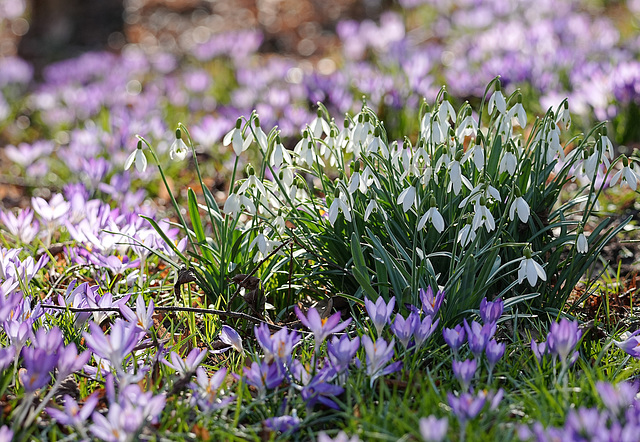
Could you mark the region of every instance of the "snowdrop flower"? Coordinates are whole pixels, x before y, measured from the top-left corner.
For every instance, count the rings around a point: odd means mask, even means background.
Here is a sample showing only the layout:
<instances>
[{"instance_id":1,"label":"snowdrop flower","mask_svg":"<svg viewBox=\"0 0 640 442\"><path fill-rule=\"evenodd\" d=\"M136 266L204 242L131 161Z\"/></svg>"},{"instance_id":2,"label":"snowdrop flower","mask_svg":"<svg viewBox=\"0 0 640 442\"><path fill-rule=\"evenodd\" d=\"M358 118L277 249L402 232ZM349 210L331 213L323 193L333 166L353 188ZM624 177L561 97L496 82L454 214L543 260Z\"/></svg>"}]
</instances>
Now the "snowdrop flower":
<instances>
[{"instance_id":1,"label":"snowdrop flower","mask_svg":"<svg viewBox=\"0 0 640 442\"><path fill-rule=\"evenodd\" d=\"M147 160L142 149L142 141L138 141L136 149L129 155L126 161L124 166L124 170L128 170L135 161L136 169L141 173L145 171L147 166Z\"/></svg>"},{"instance_id":2,"label":"snowdrop flower","mask_svg":"<svg viewBox=\"0 0 640 442\"><path fill-rule=\"evenodd\" d=\"M516 170L517 166L517 158L515 154L509 149L504 154L500 162L499 169L499 175L506 171L511 176L513 176Z\"/></svg>"},{"instance_id":3,"label":"snowdrop flower","mask_svg":"<svg viewBox=\"0 0 640 442\"><path fill-rule=\"evenodd\" d=\"M247 172L249 176L245 181L240 187L237 192L239 195L243 195L249 187L253 187L257 188L260 194L263 195L267 193L263 184L257 177L255 174L255 171L250 164L247 168Z\"/></svg>"},{"instance_id":4,"label":"snowdrop flower","mask_svg":"<svg viewBox=\"0 0 640 442\"><path fill-rule=\"evenodd\" d=\"M554 126L549 129L546 141L548 145L547 151L546 160L548 164L552 162L555 159L556 155L559 155L560 159L564 159L564 150L560 143L559 134L559 130Z\"/></svg>"},{"instance_id":5,"label":"snowdrop flower","mask_svg":"<svg viewBox=\"0 0 640 442\"><path fill-rule=\"evenodd\" d=\"M404 212L406 213L411 207L411 206L415 204L416 198L416 188L412 185L402 191L399 196L397 200L397 204L401 204Z\"/></svg>"},{"instance_id":6,"label":"snowdrop flower","mask_svg":"<svg viewBox=\"0 0 640 442\"><path fill-rule=\"evenodd\" d=\"M320 138L324 132L328 136L330 133L330 128L329 124L325 121L323 117L323 113L321 109L318 109L316 118L312 121L309 127L314 138Z\"/></svg>"},{"instance_id":7,"label":"snowdrop flower","mask_svg":"<svg viewBox=\"0 0 640 442\"><path fill-rule=\"evenodd\" d=\"M251 214L256 214L256 209L254 203L250 199L244 195L239 195L236 193L231 193L225 202L223 209L223 213L236 215L242 212L243 208L247 210Z\"/></svg>"},{"instance_id":8,"label":"snowdrop flower","mask_svg":"<svg viewBox=\"0 0 640 442\"><path fill-rule=\"evenodd\" d=\"M623 155L622 158L623 164L623 168L617 172L611 179L610 185L614 187L621 178L621 183L626 182L632 190L636 190L640 177L629 165L629 161L626 156Z\"/></svg>"},{"instance_id":9,"label":"snowdrop flower","mask_svg":"<svg viewBox=\"0 0 640 442\"><path fill-rule=\"evenodd\" d=\"M542 266L533 259L531 249L527 246L524 250L524 258L521 262L518 271L518 283L521 284L526 278L532 288L537 282L539 277L542 281L546 281L546 274Z\"/></svg>"},{"instance_id":10,"label":"snowdrop flower","mask_svg":"<svg viewBox=\"0 0 640 442\"><path fill-rule=\"evenodd\" d=\"M521 128L525 128L527 123L527 116L522 104L522 98L521 94L518 94L517 103L509 110L508 115L508 119L512 120L514 119Z\"/></svg>"},{"instance_id":11,"label":"snowdrop flower","mask_svg":"<svg viewBox=\"0 0 640 442\"><path fill-rule=\"evenodd\" d=\"M429 210L422 216L418 224L417 228L420 230L424 228L426 222L430 220L436 230L440 233L444 232L445 225L444 220L442 216L439 212L436 206L436 202L434 197L432 195L431 200L431 206Z\"/></svg>"},{"instance_id":12,"label":"snowdrop flower","mask_svg":"<svg viewBox=\"0 0 640 442\"><path fill-rule=\"evenodd\" d=\"M475 137L478 131L478 124L476 120L469 113L456 128L456 137L461 144L467 136Z\"/></svg>"},{"instance_id":13,"label":"snowdrop flower","mask_svg":"<svg viewBox=\"0 0 640 442\"><path fill-rule=\"evenodd\" d=\"M478 171L480 171L484 168L484 164L485 160L484 150L482 146L479 141L475 144L475 145L472 150L473 160L476 167Z\"/></svg>"},{"instance_id":14,"label":"snowdrop flower","mask_svg":"<svg viewBox=\"0 0 640 442\"><path fill-rule=\"evenodd\" d=\"M345 218L350 223L352 218L351 219L350 207L342 190L336 189L336 194L328 212L329 221L333 227L339 212L341 210Z\"/></svg>"},{"instance_id":15,"label":"snowdrop flower","mask_svg":"<svg viewBox=\"0 0 640 442\"><path fill-rule=\"evenodd\" d=\"M510 207L509 212L509 217L512 222L515 218L515 214L517 213L520 220L524 223L528 221L530 214L530 209L528 204L525 199L521 196L518 188L516 186L516 197Z\"/></svg>"},{"instance_id":16,"label":"snowdrop flower","mask_svg":"<svg viewBox=\"0 0 640 442\"><path fill-rule=\"evenodd\" d=\"M475 214L474 214L472 226L474 231L483 225L484 225L488 233L495 229L495 221L493 216L487 207L483 203L485 198L482 198L480 202L475 204L474 210Z\"/></svg>"},{"instance_id":17,"label":"snowdrop flower","mask_svg":"<svg viewBox=\"0 0 640 442\"><path fill-rule=\"evenodd\" d=\"M387 215L386 212L379 207L375 198L374 196L369 202L365 210L364 219L366 223L373 211L375 211L379 213L383 216L384 219L387 219Z\"/></svg>"},{"instance_id":18,"label":"snowdrop flower","mask_svg":"<svg viewBox=\"0 0 640 442\"><path fill-rule=\"evenodd\" d=\"M499 80L496 84L495 90L489 100L488 104L488 108L489 114L492 114L494 107L501 113L504 114L506 113L506 102L504 97L501 91L501 86Z\"/></svg>"},{"instance_id":19,"label":"snowdrop flower","mask_svg":"<svg viewBox=\"0 0 640 442\"><path fill-rule=\"evenodd\" d=\"M278 135L273 149L271 153L270 158L271 166L275 168L280 168L285 161L288 165L292 163L292 159L290 154L287 149L283 145L279 135Z\"/></svg>"},{"instance_id":20,"label":"snowdrop flower","mask_svg":"<svg viewBox=\"0 0 640 442\"><path fill-rule=\"evenodd\" d=\"M180 161L184 160L188 152L188 148L184 141L182 140L181 133L180 129L176 129L176 139L171 146L170 151L170 156L171 160Z\"/></svg>"},{"instance_id":21,"label":"snowdrop flower","mask_svg":"<svg viewBox=\"0 0 640 442\"><path fill-rule=\"evenodd\" d=\"M231 144L236 155L240 155L243 151L247 150L251 142L251 138L244 139L241 127L242 125L242 119L238 117L235 127L226 134L223 139L223 145L227 146Z\"/></svg>"},{"instance_id":22,"label":"snowdrop flower","mask_svg":"<svg viewBox=\"0 0 640 442\"><path fill-rule=\"evenodd\" d=\"M564 130L568 130L571 124L571 119L567 101L564 101L562 110L558 114L557 118L556 123L560 128Z\"/></svg>"},{"instance_id":23,"label":"snowdrop flower","mask_svg":"<svg viewBox=\"0 0 640 442\"><path fill-rule=\"evenodd\" d=\"M268 140L267 136L261 128L259 119L256 114L256 116L253 121L254 125L252 132L253 137L263 152L266 153L268 146Z\"/></svg>"},{"instance_id":24,"label":"snowdrop flower","mask_svg":"<svg viewBox=\"0 0 640 442\"><path fill-rule=\"evenodd\" d=\"M586 254L588 250L588 242L586 236L585 236L583 231L580 231L580 232L577 237L576 244L576 248L578 252L579 253Z\"/></svg>"},{"instance_id":25,"label":"snowdrop flower","mask_svg":"<svg viewBox=\"0 0 640 442\"><path fill-rule=\"evenodd\" d=\"M583 161L582 168L583 171L589 181L595 180L598 168L602 163L608 169L610 166L609 160L603 155L601 149L595 148L593 152L587 159Z\"/></svg>"},{"instance_id":26,"label":"snowdrop flower","mask_svg":"<svg viewBox=\"0 0 640 442\"><path fill-rule=\"evenodd\" d=\"M602 151L608 153L610 158L614 158L614 151L612 142L610 140L607 135L607 128L603 126L600 140L601 142Z\"/></svg>"},{"instance_id":27,"label":"snowdrop flower","mask_svg":"<svg viewBox=\"0 0 640 442\"><path fill-rule=\"evenodd\" d=\"M460 192L463 184L470 189L472 188L470 181L462 174L460 161L461 155L458 154L454 160L449 163L448 168L450 181L447 190L448 193L453 189L455 195L457 196ZM436 170L438 169L438 165L436 165Z\"/></svg>"},{"instance_id":28,"label":"snowdrop flower","mask_svg":"<svg viewBox=\"0 0 640 442\"><path fill-rule=\"evenodd\" d=\"M462 247L466 247L466 246L474 241L476 237L475 229L472 228L471 219L460 231L458 235L457 241L461 244Z\"/></svg>"}]
</instances>

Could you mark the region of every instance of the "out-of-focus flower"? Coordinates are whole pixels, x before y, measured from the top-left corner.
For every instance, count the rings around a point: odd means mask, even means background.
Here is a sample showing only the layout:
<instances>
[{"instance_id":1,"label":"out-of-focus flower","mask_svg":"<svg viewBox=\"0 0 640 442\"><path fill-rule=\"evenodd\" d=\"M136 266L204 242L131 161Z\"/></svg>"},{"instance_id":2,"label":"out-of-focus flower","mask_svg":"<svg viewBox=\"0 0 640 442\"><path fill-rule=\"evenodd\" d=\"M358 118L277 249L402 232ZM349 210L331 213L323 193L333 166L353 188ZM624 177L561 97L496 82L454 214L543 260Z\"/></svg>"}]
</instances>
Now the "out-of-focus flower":
<instances>
[{"instance_id":1,"label":"out-of-focus flower","mask_svg":"<svg viewBox=\"0 0 640 442\"><path fill-rule=\"evenodd\" d=\"M265 360L258 363L254 361L249 369L245 367L243 372L248 384L253 386L258 390L260 395L264 395L267 389L271 389L280 385L284 379L284 372L274 363L269 364Z\"/></svg>"},{"instance_id":2,"label":"out-of-focus flower","mask_svg":"<svg viewBox=\"0 0 640 442\"><path fill-rule=\"evenodd\" d=\"M340 431L334 438L332 438L324 432L320 432L318 436L318 442L359 442L360 440L358 436L354 435L350 438L344 431Z\"/></svg>"},{"instance_id":3,"label":"out-of-focus flower","mask_svg":"<svg viewBox=\"0 0 640 442\"><path fill-rule=\"evenodd\" d=\"M570 321L566 318L562 318L559 323L551 323L550 330L547 341L549 352L553 354L558 355L561 361L566 361L568 356L575 348L582 335L582 331L579 330L577 321Z\"/></svg>"},{"instance_id":4,"label":"out-of-focus flower","mask_svg":"<svg viewBox=\"0 0 640 442\"><path fill-rule=\"evenodd\" d=\"M456 354L459 349L466 341L466 332L465 328L463 324L459 324L452 329L448 328L443 328L443 335L444 339L447 344L454 352Z\"/></svg>"},{"instance_id":5,"label":"out-of-focus flower","mask_svg":"<svg viewBox=\"0 0 640 442\"><path fill-rule=\"evenodd\" d=\"M464 393L457 397L451 393L447 393L448 402L451 407L454 414L463 426L470 420L475 418L480 413L486 402L486 397L483 393L476 396L469 393Z\"/></svg>"},{"instance_id":6,"label":"out-of-focus flower","mask_svg":"<svg viewBox=\"0 0 640 442\"><path fill-rule=\"evenodd\" d=\"M477 363L476 359L468 359L464 361L452 360L452 366L453 372L455 376L459 381L463 391L468 391L470 383L475 375L477 368Z\"/></svg>"},{"instance_id":7,"label":"out-of-focus flower","mask_svg":"<svg viewBox=\"0 0 640 442\"><path fill-rule=\"evenodd\" d=\"M420 432L421 436L425 442L441 442L446 436L448 428L448 419L446 418L437 419L434 415L428 416L430 417L420 419L419 424Z\"/></svg>"},{"instance_id":8,"label":"out-of-focus flower","mask_svg":"<svg viewBox=\"0 0 640 442\"><path fill-rule=\"evenodd\" d=\"M638 384L629 382L621 382L615 385L607 382L597 382L596 385L598 396L612 416L619 416L619 414L629 408L633 403L638 392Z\"/></svg>"},{"instance_id":9,"label":"out-of-focus flower","mask_svg":"<svg viewBox=\"0 0 640 442\"><path fill-rule=\"evenodd\" d=\"M541 362L542 358L547 351L547 344L546 342L536 343L532 338L531 344L531 348L534 355L538 361L539 362Z\"/></svg>"},{"instance_id":10,"label":"out-of-focus flower","mask_svg":"<svg viewBox=\"0 0 640 442\"><path fill-rule=\"evenodd\" d=\"M614 341L615 345L633 357L640 358L640 336L638 336L640 330L637 331L629 335L622 341Z\"/></svg>"},{"instance_id":11,"label":"out-of-focus flower","mask_svg":"<svg viewBox=\"0 0 640 442\"><path fill-rule=\"evenodd\" d=\"M506 349L506 343L498 343L495 339L491 339L488 343L485 349L485 353L489 364L489 370L492 371L496 364L502 357Z\"/></svg>"},{"instance_id":12,"label":"out-of-focus flower","mask_svg":"<svg viewBox=\"0 0 640 442\"><path fill-rule=\"evenodd\" d=\"M287 415L269 418L263 421L264 426L270 430L284 433L290 431L296 431L299 427L302 421L297 416L294 408L294 413L291 415Z\"/></svg>"},{"instance_id":13,"label":"out-of-focus flower","mask_svg":"<svg viewBox=\"0 0 640 442\"><path fill-rule=\"evenodd\" d=\"M395 305L395 296L391 297L387 305L384 300L381 296L376 299L375 305L367 296L364 301L368 316L373 323L377 333L377 336L380 337L383 329L389 322L391 314Z\"/></svg>"},{"instance_id":14,"label":"out-of-focus flower","mask_svg":"<svg viewBox=\"0 0 640 442\"><path fill-rule=\"evenodd\" d=\"M75 400L71 396L67 395L64 396L64 409L62 410L50 407L46 408L49 415L59 423L62 425L72 426L77 428L82 427L93 411L98 401L98 394L94 393L86 399L82 409Z\"/></svg>"}]
</instances>

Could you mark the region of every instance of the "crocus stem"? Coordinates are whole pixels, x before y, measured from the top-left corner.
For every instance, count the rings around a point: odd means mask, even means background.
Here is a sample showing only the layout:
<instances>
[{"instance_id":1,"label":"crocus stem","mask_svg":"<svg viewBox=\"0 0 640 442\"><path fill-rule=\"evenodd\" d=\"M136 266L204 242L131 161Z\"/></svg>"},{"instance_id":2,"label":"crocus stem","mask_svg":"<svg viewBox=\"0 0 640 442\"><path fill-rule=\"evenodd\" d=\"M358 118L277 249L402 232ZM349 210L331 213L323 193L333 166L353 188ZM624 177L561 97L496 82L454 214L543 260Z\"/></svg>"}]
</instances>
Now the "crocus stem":
<instances>
[{"instance_id":1,"label":"crocus stem","mask_svg":"<svg viewBox=\"0 0 640 442\"><path fill-rule=\"evenodd\" d=\"M61 380L56 380L53 387L51 389L39 405L28 417L23 426L27 428L32 424L35 419L45 407L49 401L54 395L61 384Z\"/></svg>"}]
</instances>

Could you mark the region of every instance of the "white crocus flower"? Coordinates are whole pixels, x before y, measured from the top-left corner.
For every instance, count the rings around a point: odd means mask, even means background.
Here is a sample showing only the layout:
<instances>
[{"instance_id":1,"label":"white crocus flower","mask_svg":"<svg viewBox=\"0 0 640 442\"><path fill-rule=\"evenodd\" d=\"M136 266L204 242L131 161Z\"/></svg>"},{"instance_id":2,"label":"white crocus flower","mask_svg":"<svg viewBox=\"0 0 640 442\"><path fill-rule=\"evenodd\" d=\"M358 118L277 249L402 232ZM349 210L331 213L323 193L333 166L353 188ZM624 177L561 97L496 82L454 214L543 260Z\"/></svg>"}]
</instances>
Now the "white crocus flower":
<instances>
[{"instance_id":1,"label":"white crocus flower","mask_svg":"<svg viewBox=\"0 0 640 442\"><path fill-rule=\"evenodd\" d=\"M145 171L147 166L147 160L142 149L142 142L138 141L137 147L128 157L124 166L124 170L128 170L135 161L136 169L141 173Z\"/></svg>"},{"instance_id":2,"label":"white crocus flower","mask_svg":"<svg viewBox=\"0 0 640 442\"><path fill-rule=\"evenodd\" d=\"M636 190L640 177L629 165L628 159L623 155L623 168L614 174L611 180L610 185L614 187L621 178L621 183L626 182L632 190Z\"/></svg>"},{"instance_id":3,"label":"white crocus flower","mask_svg":"<svg viewBox=\"0 0 640 442\"><path fill-rule=\"evenodd\" d=\"M422 216L419 222L417 227L419 230L423 229L426 224L426 222L430 220L435 229L440 233L444 232L445 226L444 219L440 213L435 205L432 205L428 211Z\"/></svg>"},{"instance_id":4,"label":"white crocus flower","mask_svg":"<svg viewBox=\"0 0 640 442\"><path fill-rule=\"evenodd\" d=\"M397 204L401 204L405 213L409 210L416 200L416 190L414 186L410 186L403 190L400 194L397 200Z\"/></svg>"},{"instance_id":5,"label":"white crocus flower","mask_svg":"<svg viewBox=\"0 0 640 442\"><path fill-rule=\"evenodd\" d=\"M492 95L489 100L488 104L488 108L489 114L492 114L494 107L497 108L500 113L505 114L506 112L506 102L501 90L497 89Z\"/></svg>"},{"instance_id":6,"label":"white crocus flower","mask_svg":"<svg viewBox=\"0 0 640 442\"><path fill-rule=\"evenodd\" d=\"M241 118L238 118L235 127L226 134L223 139L223 145L227 146L231 144L236 155L240 155L243 151L247 150L251 142L251 138L244 139L241 128L242 122Z\"/></svg>"},{"instance_id":7,"label":"white crocus flower","mask_svg":"<svg viewBox=\"0 0 640 442\"><path fill-rule=\"evenodd\" d=\"M532 288L537 282L538 278L542 280L542 281L546 281L546 274L542 266L533 259L530 249L526 248L524 252L524 257L520 264L518 271L518 283L521 284L526 278Z\"/></svg>"},{"instance_id":8,"label":"white crocus flower","mask_svg":"<svg viewBox=\"0 0 640 442\"><path fill-rule=\"evenodd\" d=\"M582 254L586 254L588 250L588 242L586 237L582 231L578 236L576 242L576 248L578 252Z\"/></svg>"},{"instance_id":9,"label":"white crocus flower","mask_svg":"<svg viewBox=\"0 0 640 442\"><path fill-rule=\"evenodd\" d=\"M348 203L345 199L344 192L340 191L338 196L335 197L329 209L328 213L329 223L333 226L337 218L339 211L343 211L342 212L347 222L351 222L351 217L350 208Z\"/></svg>"},{"instance_id":10,"label":"white crocus flower","mask_svg":"<svg viewBox=\"0 0 640 442\"><path fill-rule=\"evenodd\" d=\"M530 214L530 210L529 206L526 201L522 196L518 196L513 202L510 207L509 212L509 217L512 222L515 218L516 211L520 220L524 223L528 221Z\"/></svg>"},{"instance_id":11,"label":"white crocus flower","mask_svg":"<svg viewBox=\"0 0 640 442\"><path fill-rule=\"evenodd\" d=\"M517 166L517 158L515 154L509 150L505 152L500 162L499 169L499 173L501 174L506 171L511 176L513 176L516 170Z\"/></svg>"}]
</instances>

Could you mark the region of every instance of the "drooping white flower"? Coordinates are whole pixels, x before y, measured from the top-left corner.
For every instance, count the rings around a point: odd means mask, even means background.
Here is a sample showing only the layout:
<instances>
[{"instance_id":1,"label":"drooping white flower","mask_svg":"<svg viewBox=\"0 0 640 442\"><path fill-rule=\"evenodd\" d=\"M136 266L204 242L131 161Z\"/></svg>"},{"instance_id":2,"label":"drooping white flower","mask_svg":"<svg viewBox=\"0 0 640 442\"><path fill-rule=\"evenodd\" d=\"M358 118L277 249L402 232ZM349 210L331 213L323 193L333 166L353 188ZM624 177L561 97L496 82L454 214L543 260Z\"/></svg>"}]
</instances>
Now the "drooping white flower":
<instances>
[{"instance_id":1,"label":"drooping white flower","mask_svg":"<svg viewBox=\"0 0 640 442\"><path fill-rule=\"evenodd\" d=\"M243 195L250 187L254 187L258 189L259 193L262 195L266 193L265 187L261 181L257 177L253 172L249 176L240 187L237 192L239 195Z\"/></svg>"},{"instance_id":2,"label":"drooping white flower","mask_svg":"<svg viewBox=\"0 0 640 442\"><path fill-rule=\"evenodd\" d=\"M176 132L176 140L172 144L170 150L170 158L175 161L180 161L184 160L188 152L188 148L187 146L181 137L181 133L179 129Z\"/></svg>"},{"instance_id":3,"label":"drooping white flower","mask_svg":"<svg viewBox=\"0 0 640 442\"><path fill-rule=\"evenodd\" d=\"M546 281L546 274L542 266L533 259L530 249L527 247L524 252L524 257L520 264L518 271L518 283L521 284L526 278L529 283L531 287L534 287L539 277L542 281Z\"/></svg>"},{"instance_id":4,"label":"drooping white flower","mask_svg":"<svg viewBox=\"0 0 640 442\"><path fill-rule=\"evenodd\" d=\"M623 155L623 168L614 174L611 180L610 185L614 187L621 178L621 183L626 182L632 190L636 191L640 176L630 166L627 158Z\"/></svg>"},{"instance_id":5,"label":"drooping white flower","mask_svg":"<svg viewBox=\"0 0 640 442\"><path fill-rule=\"evenodd\" d=\"M559 135L559 131L556 126L552 126L547 134L547 138L546 140L548 145L546 158L547 164L551 163L558 154L562 161L565 158L564 151L560 143Z\"/></svg>"},{"instance_id":6,"label":"drooping white flower","mask_svg":"<svg viewBox=\"0 0 640 442\"><path fill-rule=\"evenodd\" d=\"M255 214L256 210L255 206L251 199L250 199L244 195L239 195L235 193L231 193L225 202L223 209L223 213L237 215L245 209L251 214Z\"/></svg>"},{"instance_id":7,"label":"drooping white flower","mask_svg":"<svg viewBox=\"0 0 640 442\"><path fill-rule=\"evenodd\" d=\"M128 157L126 161L124 166L124 170L128 170L135 161L136 169L141 173L145 171L147 166L147 160L142 149L142 143L143 142L139 141L136 148Z\"/></svg>"},{"instance_id":8,"label":"drooping white flower","mask_svg":"<svg viewBox=\"0 0 640 442\"><path fill-rule=\"evenodd\" d=\"M478 171L481 171L484 167L484 163L485 159L484 150L481 144L475 144L475 145L472 150L473 152L473 160L476 167Z\"/></svg>"},{"instance_id":9,"label":"drooping white flower","mask_svg":"<svg viewBox=\"0 0 640 442\"><path fill-rule=\"evenodd\" d=\"M349 205L347 200L346 202L346 197L342 191L339 191L339 193L334 199L329 209L328 213L329 223L333 226L337 218L339 212L342 211L346 221L349 222L352 220Z\"/></svg>"},{"instance_id":10,"label":"drooping white flower","mask_svg":"<svg viewBox=\"0 0 640 442\"><path fill-rule=\"evenodd\" d=\"M384 219L387 219L387 215L385 211L379 207L375 198L372 198L369 202L365 210L364 219L365 223L366 222L374 210L382 215Z\"/></svg>"},{"instance_id":11,"label":"drooping white flower","mask_svg":"<svg viewBox=\"0 0 640 442\"><path fill-rule=\"evenodd\" d=\"M509 212L509 217L512 222L515 218L515 214L517 213L520 220L524 223L528 221L530 214L530 209L528 204L522 196L518 196L513 202L510 207Z\"/></svg>"},{"instance_id":12,"label":"drooping white flower","mask_svg":"<svg viewBox=\"0 0 640 442\"><path fill-rule=\"evenodd\" d=\"M268 137L262 129L257 115L254 119L254 125L252 131L253 137L264 154L267 152L268 146Z\"/></svg>"},{"instance_id":13,"label":"drooping white flower","mask_svg":"<svg viewBox=\"0 0 640 442\"><path fill-rule=\"evenodd\" d=\"M500 162L499 169L499 173L501 174L506 171L509 175L513 176L516 170L517 166L517 157L511 150L507 150L504 154Z\"/></svg>"},{"instance_id":14,"label":"drooping white flower","mask_svg":"<svg viewBox=\"0 0 640 442\"><path fill-rule=\"evenodd\" d=\"M328 136L330 133L330 127L326 120L323 118L323 114L322 110L318 109L317 115L311 123L309 127L314 138L320 138L324 132Z\"/></svg>"},{"instance_id":15,"label":"drooping white flower","mask_svg":"<svg viewBox=\"0 0 640 442\"><path fill-rule=\"evenodd\" d=\"M448 169L450 181L447 190L448 193L452 188L456 197L460 192L463 184L470 189L472 188L472 184L462 173L460 162L458 160L454 160L449 163Z\"/></svg>"},{"instance_id":16,"label":"drooping white flower","mask_svg":"<svg viewBox=\"0 0 640 442\"><path fill-rule=\"evenodd\" d=\"M560 128L564 130L568 130L571 124L571 118L568 106L568 102L565 101L562 110L558 114L557 118L556 123Z\"/></svg>"},{"instance_id":17,"label":"drooping white flower","mask_svg":"<svg viewBox=\"0 0 640 442\"><path fill-rule=\"evenodd\" d=\"M508 112L508 118L516 121L521 128L525 128L527 123L527 115L525 110L521 102L517 102Z\"/></svg>"},{"instance_id":18,"label":"drooping white flower","mask_svg":"<svg viewBox=\"0 0 640 442\"><path fill-rule=\"evenodd\" d=\"M476 237L476 233L471 224L467 223L460 231L457 239L463 248L464 247L474 241Z\"/></svg>"},{"instance_id":19,"label":"drooping white flower","mask_svg":"<svg viewBox=\"0 0 640 442\"><path fill-rule=\"evenodd\" d=\"M235 126L224 136L223 141L223 145L227 146L231 144L236 155L238 156L250 146L252 138L248 137L244 139L241 127L242 125L242 119L238 118Z\"/></svg>"},{"instance_id":20,"label":"drooping white flower","mask_svg":"<svg viewBox=\"0 0 640 442\"><path fill-rule=\"evenodd\" d=\"M586 254L588 250L588 241L583 231L578 236L576 242L576 248L578 252L579 253Z\"/></svg>"},{"instance_id":21,"label":"drooping white flower","mask_svg":"<svg viewBox=\"0 0 640 442\"><path fill-rule=\"evenodd\" d=\"M439 233L443 232L445 228L445 224L444 220L442 216L434 204L421 218L419 222L417 227L419 230L423 229L427 221L431 221L431 222L434 227Z\"/></svg>"},{"instance_id":22,"label":"drooping white flower","mask_svg":"<svg viewBox=\"0 0 640 442\"><path fill-rule=\"evenodd\" d=\"M371 169L369 165L367 165L362 173L361 172L359 183L359 189L362 194L366 193L371 186L375 184L379 188L381 187L380 183L378 179Z\"/></svg>"},{"instance_id":23,"label":"drooping white flower","mask_svg":"<svg viewBox=\"0 0 640 442\"><path fill-rule=\"evenodd\" d=\"M483 204L477 203L474 208L474 215L472 224L473 230L476 230L484 224L486 231L489 232L495 229L495 221L493 216L487 207Z\"/></svg>"},{"instance_id":24,"label":"drooping white flower","mask_svg":"<svg viewBox=\"0 0 640 442\"><path fill-rule=\"evenodd\" d=\"M403 190L400 194L397 200L397 204L401 204L405 213L411 208L411 206L415 204L416 198L416 190L414 186L410 186Z\"/></svg>"},{"instance_id":25,"label":"drooping white flower","mask_svg":"<svg viewBox=\"0 0 640 442\"><path fill-rule=\"evenodd\" d=\"M465 137L470 136L475 137L478 131L478 123L472 115L467 115L462 121L456 128L456 136L459 142L463 143Z\"/></svg>"},{"instance_id":26,"label":"drooping white flower","mask_svg":"<svg viewBox=\"0 0 640 442\"><path fill-rule=\"evenodd\" d=\"M275 144L270 156L271 166L275 168L280 168L285 161L288 166L292 163L292 159L290 154L288 150L284 147L279 136L277 136Z\"/></svg>"},{"instance_id":27,"label":"drooping white flower","mask_svg":"<svg viewBox=\"0 0 640 442\"><path fill-rule=\"evenodd\" d=\"M488 104L488 108L489 114L492 114L494 107L497 108L500 113L505 114L506 112L506 101L501 91L498 87L490 98Z\"/></svg>"}]
</instances>

